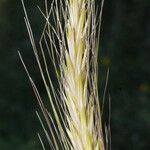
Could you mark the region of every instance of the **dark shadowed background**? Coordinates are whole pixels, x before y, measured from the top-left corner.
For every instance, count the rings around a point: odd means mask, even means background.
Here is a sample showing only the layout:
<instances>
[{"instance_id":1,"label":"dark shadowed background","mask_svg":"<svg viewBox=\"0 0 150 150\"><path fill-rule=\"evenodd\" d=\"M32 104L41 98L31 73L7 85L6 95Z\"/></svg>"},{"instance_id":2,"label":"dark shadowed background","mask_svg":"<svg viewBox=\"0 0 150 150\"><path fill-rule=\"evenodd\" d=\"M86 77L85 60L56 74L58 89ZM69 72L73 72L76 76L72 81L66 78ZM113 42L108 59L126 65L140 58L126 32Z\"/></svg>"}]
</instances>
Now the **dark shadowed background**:
<instances>
[{"instance_id":1,"label":"dark shadowed background","mask_svg":"<svg viewBox=\"0 0 150 150\"><path fill-rule=\"evenodd\" d=\"M149 142L150 136L150 59L150 0L105 0L101 34L100 53L98 61L100 65L99 70L99 80L100 94L103 91L107 68L110 67L109 83L106 98L104 121L107 123L108 113L108 95L111 94L111 119L112 141L112 150L149 150L150 146ZM18 56L17 51L20 50L29 69L43 96L44 96L45 92L42 87L41 81L28 36L23 17L24 17L21 0L0 0L0 150L38 150L42 149L37 138L37 132L41 132L41 127L34 111L39 109L36 99L27 77ZM42 16L37 8L37 5L44 6L44 0L24 0L29 16L36 40L38 41L43 25L43 20ZM97 0L97 5L101 2ZM49 0L49 6L52 1ZM50 71L53 75L53 70Z\"/></svg>"}]
</instances>

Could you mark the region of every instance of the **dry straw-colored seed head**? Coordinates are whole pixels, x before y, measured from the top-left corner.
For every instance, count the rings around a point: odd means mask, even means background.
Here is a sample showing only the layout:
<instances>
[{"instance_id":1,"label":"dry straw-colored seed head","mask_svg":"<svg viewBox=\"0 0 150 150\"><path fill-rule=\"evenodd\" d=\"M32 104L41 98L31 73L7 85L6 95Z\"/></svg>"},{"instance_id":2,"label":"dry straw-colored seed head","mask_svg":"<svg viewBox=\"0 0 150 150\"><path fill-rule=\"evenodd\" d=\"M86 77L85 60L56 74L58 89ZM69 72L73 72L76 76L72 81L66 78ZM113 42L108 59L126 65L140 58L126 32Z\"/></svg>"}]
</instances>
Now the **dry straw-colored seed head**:
<instances>
[{"instance_id":1,"label":"dry straw-colored seed head","mask_svg":"<svg viewBox=\"0 0 150 150\"><path fill-rule=\"evenodd\" d=\"M47 1L45 0L46 13L40 10L46 21L39 44L40 46L40 54L42 54L42 60L41 58L35 44L33 35L26 11L24 6L25 16L25 20L34 52L40 71L51 106L51 114L45 107L39 93L23 62L23 64L28 74L42 111L50 132L47 131L38 113L37 114L39 118L49 142L52 149L81 150L104 150L104 145L101 122L100 106L98 97L97 78L97 40L96 36L97 36L96 30L98 30L95 12L95 4L94 0L73 0L61 1L54 0L49 10L48 7ZM50 58L53 63L57 78L59 87L59 90L55 89L49 73L49 68L43 47L47 48ZM53 15L54 21L54 25L51 24L49 17ZM39 137L44 149L44 146L39 135Z\"/></svg>"}]
</instances>

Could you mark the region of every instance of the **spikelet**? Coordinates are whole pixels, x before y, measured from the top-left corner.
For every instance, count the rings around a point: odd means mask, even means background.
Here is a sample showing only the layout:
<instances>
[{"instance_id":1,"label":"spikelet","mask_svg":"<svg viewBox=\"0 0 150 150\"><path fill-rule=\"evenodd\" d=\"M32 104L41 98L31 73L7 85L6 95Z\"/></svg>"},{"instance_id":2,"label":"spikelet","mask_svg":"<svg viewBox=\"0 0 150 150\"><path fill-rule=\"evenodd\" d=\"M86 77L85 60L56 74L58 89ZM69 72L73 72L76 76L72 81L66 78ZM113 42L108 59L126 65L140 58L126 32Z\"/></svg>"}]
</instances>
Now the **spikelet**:
<instances>
[{"instance_id":1,"label":"spikelet","mask_svg":"<svg viewBox=\"0 0 150 150\"><path fill-rule=\"evenodd\" d=\"M46 21L39 43L40 49L40 53L42 54L42 58L40 58L39 50L37 49L32 31L23 1L22 1L25 13L25 21L34 52L45 87L51 106L51 114L46 108L40 95L24 63L19 52L19 55L27 72L33 88L39 103L49 130L48 132L38 112L37 115L41 123L49 143L52 149L79 150L104 150L104 144L102 131L100 107L98 95L97 80L97 37L96 29L98 32L95 10L95 4L94 0L67 0L58 2L57 0L53 1L49 10L48 9L47 1L45 0L46 13L45 13L39 8ZM43 46L47 48L50 58L53 63L59 86L59 90L55 88L49 74L49 68ZM55 25L52 25L49 19L53 15ZM39 134L40 140L44 149L44 145ZM100 17L101 19L101 12Z\"/></svg>"}]
</instances>

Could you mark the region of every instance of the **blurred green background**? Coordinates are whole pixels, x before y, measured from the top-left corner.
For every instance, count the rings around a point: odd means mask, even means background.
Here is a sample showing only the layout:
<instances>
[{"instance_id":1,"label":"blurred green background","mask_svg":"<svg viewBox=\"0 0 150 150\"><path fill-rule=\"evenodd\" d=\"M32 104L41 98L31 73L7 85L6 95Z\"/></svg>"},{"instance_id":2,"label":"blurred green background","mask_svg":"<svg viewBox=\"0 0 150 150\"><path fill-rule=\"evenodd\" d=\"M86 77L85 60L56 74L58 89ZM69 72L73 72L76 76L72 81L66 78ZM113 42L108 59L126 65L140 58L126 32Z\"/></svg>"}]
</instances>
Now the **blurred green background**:
<instances>
[{"instance_id":1,"label":"blurred green background","mask_svg":"<svg viewBox=\"0 0 150 150\"><path fill-rule=\"evenodd\" d=\"M106 76L106 72L108 67L110 68L109 83L106 98L105 110L106 114L104 120L107 124L108 104L108 93L111 93L111 105L112 109L111 114L112 146L112 150L149 150L150 146L149 142L150 138L150 70L150 0L105 0L104 11L102 25L101 39L99 61L100 65L99 82L100 89L102 93ZM0 150L38 150L42 149L37 138L37 134L41 129L40 124L35 114L35 110L39 109L36 99L27 77L18 56L17 51L20 50L27 65L42 94L44 95L44 91L42 88L42 84L34 58L24 21L24 17L21 0L0 0ZM36 41L38 41L43 25L43 20L42 16L38 10L37 5L43 6L45 1L39 0L25 0L27 10L30 18ZM101 3L97 0L97 4Z\"/></svg>"}]
</instances>

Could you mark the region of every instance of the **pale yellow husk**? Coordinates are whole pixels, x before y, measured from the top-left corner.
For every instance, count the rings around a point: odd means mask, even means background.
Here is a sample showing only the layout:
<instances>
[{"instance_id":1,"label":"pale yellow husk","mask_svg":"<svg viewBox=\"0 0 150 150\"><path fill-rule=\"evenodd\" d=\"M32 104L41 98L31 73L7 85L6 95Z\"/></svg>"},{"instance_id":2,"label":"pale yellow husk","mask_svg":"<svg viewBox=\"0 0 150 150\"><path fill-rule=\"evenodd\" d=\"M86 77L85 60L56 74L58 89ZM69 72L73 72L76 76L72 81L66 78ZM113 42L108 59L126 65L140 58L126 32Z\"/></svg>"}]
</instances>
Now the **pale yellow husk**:
<instances>
[{"instance_id":1,"label":"pale yellow husk","mask_svg":"<svg viewBox=\"0 0 150 150\"><path fill-rule=\"evenodd\" d=\"M98 135L97 129L101 130L102 126L96 126L94 119L102 119L100 118L94 118L96 111L94 103L95 98L92 92L88 90L89 78L91 77L89 68L90 62L89 58L90 52L90 45L88 35L87 33L91 25L90 23L91 15L91 9L87 6L92 4L86 0L70 0L68 6L68 18L67 22L66 35L68 47L68 51L65 51L65 64L63 68L64 72L64 98L68 109L69 115L67 116L67 120L69 125L67 131L72 144L72 149L77 150L104 150L102 135Z\"/></svg>"}]
</instances>

